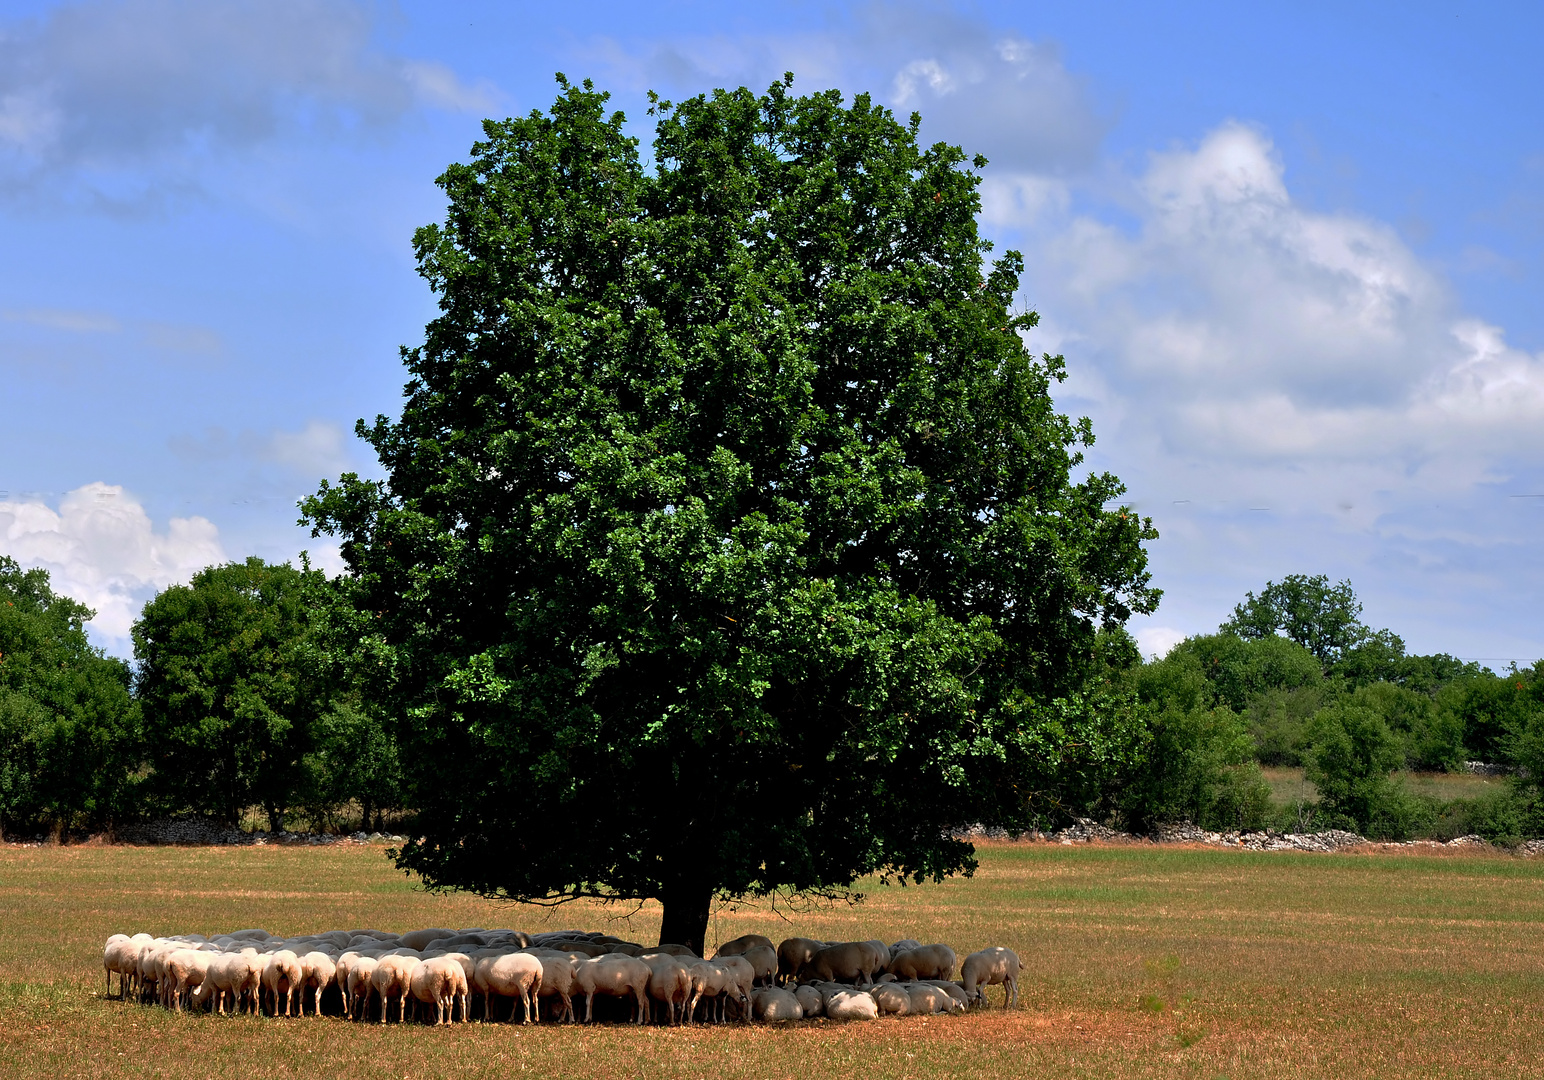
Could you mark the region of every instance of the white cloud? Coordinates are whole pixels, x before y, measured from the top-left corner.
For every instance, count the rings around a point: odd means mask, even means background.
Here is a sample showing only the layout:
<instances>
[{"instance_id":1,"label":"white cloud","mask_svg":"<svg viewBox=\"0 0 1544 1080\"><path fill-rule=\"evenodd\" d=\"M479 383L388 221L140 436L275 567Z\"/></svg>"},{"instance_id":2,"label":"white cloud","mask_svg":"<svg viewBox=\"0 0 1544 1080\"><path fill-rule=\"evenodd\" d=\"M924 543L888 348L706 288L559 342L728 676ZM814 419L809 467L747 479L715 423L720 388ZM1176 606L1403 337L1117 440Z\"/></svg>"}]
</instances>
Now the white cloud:
<instances>
[{"instance_id":1,"label":"white cloud","mask_svg":"<svg viewBox=\"0 0 1544 1080\"><path fill-rule=\"evenodd\" d=\"M419 107L486 112L497 95L489 85L468 86L444 65L388 55L374 44L375 11L367 4L346 0L87 0L54 8L37 20L0 22L0 191L55 196L74 185L103 205L146 197L148 191L189 191L200 165L283 136L315 132L335 140L358 128L380 128Z\"/></svg>"},{"instance_id":2,"label":"white cloud","mask_svg":"<svg viewBox=\"0 0 1544 1080\"><path fill-rule=\"evenodd\" d=\"M37 500L0 501L0 551L27 567L43 567L49 571L53 589L93 608L97 616L88 624L109 650L122 655L130 653L129 630L145 602L170 584L185 582L201 567L227 561L215 525L202 517L172 518L163 533L156 530L141 504L120 487L98 482L71 491L62 498L56 510Z\"/></svg>"},{"instance_id":3,"label":"white cloud","mask_svg":"<svg viewBox=\"0 0 1544 1080\"><path fill-rule=\"evenodd\" d=\"M1161 658L1189 635L1186 631L1168 626L1143 625L1134 630L1134 635L1143 658Z\"/></svg>"}]
</instances>

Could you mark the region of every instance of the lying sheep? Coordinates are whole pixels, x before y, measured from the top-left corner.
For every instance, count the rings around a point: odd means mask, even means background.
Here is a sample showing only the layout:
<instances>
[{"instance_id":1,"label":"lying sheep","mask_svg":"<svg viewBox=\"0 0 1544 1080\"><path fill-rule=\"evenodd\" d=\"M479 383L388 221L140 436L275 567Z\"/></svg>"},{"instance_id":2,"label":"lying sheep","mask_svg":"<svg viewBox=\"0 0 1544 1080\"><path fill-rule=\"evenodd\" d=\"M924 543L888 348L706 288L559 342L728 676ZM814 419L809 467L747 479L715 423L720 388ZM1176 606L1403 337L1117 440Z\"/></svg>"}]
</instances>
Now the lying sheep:
<instances>
[{"instance_id":1,"label":"lying sheep","mask_svg":"<svg viewBox=\"0 0 1544 1080\"><path fill-rule=\"evenodd\" d=\"M869 992L881 1014L903 1016L911 1013L911 996L898 984L892 981L876 983Z\"/></svg>"},{"instance_id":2,"label":"lying sheep","mask_svg":"<svg viewBox=\"0 0 1544 1080\"><path fill-rule=\"evenodd\" d=\"M1017 979L1020 968L1019 958L1013 950L1002 947L990 947L967 956L961 965L962 987L969 1001L980 1001L983 1005L987 1004L985 988L991 985L1004 985L1004 1009L1017 1003Z\"/></svg>"},{"instance_id":3,"label":"lying sheep","mask_svg":"<svg viewBox=\"0 0 1544 1080\"><path fill-rule=\"evenodd\" d=\"M857 990L843 990L829 996L826 1001L825 1013L827 1017L836 1020L870 1020L877 1019L879 1011L876 1001L868 992Z\"/></svg>"},{"instance_id":4,"label":"lying sheep","mask_svg":"<svg viewBox=\"0 0 1544 1080\"><path fill-rule=\"evenodd\" d=\"M950 1013L963 1011L964 1006L948 993L936 986L924 982L912 981L892 984L909 995L910 1012L925 1015L936 1013Z\"/></svg>"},{"instance_id":5,"label":"lying sheep","mask_svg":"<svg viewBox=\"0 0 1544 1080\"><path fill-rule=\"evenodd\" d=\"M793 988L792 991L799 1003L804 1016L819 1016L825 1011L825 999L818 989L813 986L801 984Z\"/></svg>"},{"instance_id":6,"label":"lying sheep","mask_svg":"<svg viewBox=\"0 0 1544 1080\"><path fill-rule=\"evenodd\" d=\"M586 1024L594 1021L594 998L596 994L626 998L632 995L637 1005L636 1024L646 1023L648 1012L647 989L651 971L648 965L635 958L617 955L588 959L575 965L576 988L586 996L587 1008Z\"/></svg>"},{"instance_id":7,"label":"lying sheep","mask_svg":"<svg viewBox=\"0 0 1544 1080\"><path fill-rule=\"evenodd\" d=\"M956 959L954 951L948 945L934 944L904 951L892 959L886 970L902 980L931 979L947 980L951 978Z\"/></svg>"},{"instance_id":8,"label":"lying sheep","mask_svg":"<svg viewBox=\"0 0 1544 1080\"><path fill-rule=\"evenodd\" d=\"M755 989L751 995L753 1013L756 1019L765 1022L773 1023L800 1020L803 1016L803 1010L796 996L790 991L780 988L767 986Z\"/></svg>"}]
</instances>

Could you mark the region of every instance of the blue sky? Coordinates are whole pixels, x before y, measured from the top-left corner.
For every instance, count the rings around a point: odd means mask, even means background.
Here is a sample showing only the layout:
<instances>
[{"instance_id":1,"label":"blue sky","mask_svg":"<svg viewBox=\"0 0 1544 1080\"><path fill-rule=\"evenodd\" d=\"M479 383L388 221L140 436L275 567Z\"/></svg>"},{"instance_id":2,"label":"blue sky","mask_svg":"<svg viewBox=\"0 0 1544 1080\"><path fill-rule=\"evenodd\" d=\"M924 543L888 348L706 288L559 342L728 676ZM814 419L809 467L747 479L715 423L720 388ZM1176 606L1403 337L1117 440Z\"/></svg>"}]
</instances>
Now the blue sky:
<instances>
[{"instance_id":1,"label":"blue sky","mask_svg":"<svg viewBox=\"0 0 1544 1080\"><path fill-rule=\"evenodd\" d=\"M1331 4L824 5L366 4L343 0L133 0L60 4L0 0L0 552L50 569L58 586L96 608L95 640L121 654L140 603L207 563L251 554L290 559L302 548L335 568L336 550L295 527L295 501L341 470L375 471L352 421L397 409L403 377L396 348L418 341L434 300L414 272L408 237L443 209L432 179L477 138L479 120L550 105L555 71L596 80L638 122L648 88L672 97L796 73L800 89L868 90L899 112L921 111L925 134L989 156L982 228L1027 255L1023 300L1044 316L1030 347L1066 353L1072 373L1058 400L1096 425L1095 465L1118 473L1163 534L1150 551L1164 606L1134 628L1149 652L1216 625L1247 590L1294 571L1352 579L1371 623L1400 631L1413 649L1501 661L1544 656L1544 548L1544 123L1543 10L1535 5Z\"/></svg>"}]
</instances>

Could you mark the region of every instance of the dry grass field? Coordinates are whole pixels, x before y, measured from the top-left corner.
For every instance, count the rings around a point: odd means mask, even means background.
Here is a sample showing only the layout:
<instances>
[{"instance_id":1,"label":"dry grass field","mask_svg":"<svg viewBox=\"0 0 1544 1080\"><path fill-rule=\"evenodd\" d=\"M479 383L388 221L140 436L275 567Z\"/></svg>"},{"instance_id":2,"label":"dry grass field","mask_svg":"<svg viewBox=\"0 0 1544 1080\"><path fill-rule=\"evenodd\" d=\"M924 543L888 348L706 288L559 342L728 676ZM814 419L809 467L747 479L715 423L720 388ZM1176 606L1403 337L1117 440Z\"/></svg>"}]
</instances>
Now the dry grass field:
<instances>
[{"instance_id":1,"label":"dry grass field","mask_svg":"<svg viewBox=\"0 0 1544 1080\"><path fill-rule=\"evenodd\" d=\"M788 1028L684 1028L355 1025L336 1019L281 1020L179 1015L104 998L99 944L111 931L202 932L261 926L277 934L365 926L396 930L425 925L549 928L581 924L648 940L657 915L573 906L555 913L419 891L374 848L141 849L90 846L0 849L0 1077L146 1076L253 1080L270 1076L371 1078L508 1077L912 1078L1215 1077L1544 1077L1544 863L1495 854L1271 854L1203 849L985 844L976 878L917 888L873 888L866 903L782 916L764 907L720 912L711 933L722 939L753 930L784 936L945 940L964 952L993 942L1013 946L1026 962L1019 1010L843 1025L818 1020Z\"/></svg>"}]
</instances>

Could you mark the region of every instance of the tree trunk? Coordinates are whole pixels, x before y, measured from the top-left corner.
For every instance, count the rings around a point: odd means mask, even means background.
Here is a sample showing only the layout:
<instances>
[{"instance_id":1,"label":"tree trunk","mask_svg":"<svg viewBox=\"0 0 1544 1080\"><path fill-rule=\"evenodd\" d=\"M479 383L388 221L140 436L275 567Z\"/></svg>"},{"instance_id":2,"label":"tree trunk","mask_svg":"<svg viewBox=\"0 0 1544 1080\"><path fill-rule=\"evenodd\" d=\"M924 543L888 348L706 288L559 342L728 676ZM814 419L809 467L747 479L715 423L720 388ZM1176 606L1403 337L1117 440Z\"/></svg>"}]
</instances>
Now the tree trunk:
<instances>
[{"instance_id":1,"label":"tree trunk","mask_svg":"<svg viewBox=\"0 0 1544 1080\"><path fill-rule=\"evenodd\" d=\"M697 881L677 882L665 891L659 944L675 944L687 946L699 955L703 954L714 889L710 883Z\"/></svg>"},{"instance_id":2,"label":"tree trunk","mask_svg":"<svg viewBox=\"0 0 1544 1080\"><path fill-rule=\"evenodd\" d=\"M372 807L370 800L366 799L362 799L362 816L361 831L366 832L370 831Z\"/></svg>"}]
</instances>

